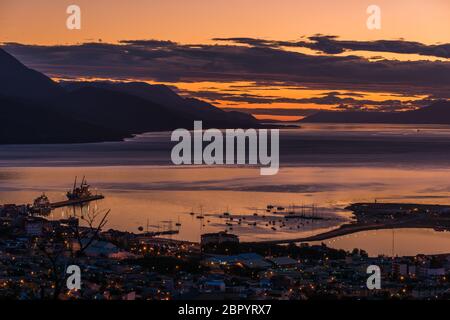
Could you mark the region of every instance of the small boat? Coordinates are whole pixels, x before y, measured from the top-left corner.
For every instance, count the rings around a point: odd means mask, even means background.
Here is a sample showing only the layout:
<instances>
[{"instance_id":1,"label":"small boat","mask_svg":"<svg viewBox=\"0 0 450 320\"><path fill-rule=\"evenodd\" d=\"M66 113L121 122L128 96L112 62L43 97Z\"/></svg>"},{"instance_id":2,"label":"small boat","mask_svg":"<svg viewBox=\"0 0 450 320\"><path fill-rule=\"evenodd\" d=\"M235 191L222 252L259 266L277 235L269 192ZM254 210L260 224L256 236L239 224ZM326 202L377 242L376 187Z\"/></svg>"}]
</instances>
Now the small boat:
<instances>
[{"instance_id":1,"label":"small boat","mask_svg":"<svg viewBox=\"0 0 450 320\"><path fill-rule=\"evenodd\" d=\"M203 208L204 207L200 206L200 214L195 218L200 219L201 219L201 220L205 218L203 214Z\"/></svg>"}]
</instances>

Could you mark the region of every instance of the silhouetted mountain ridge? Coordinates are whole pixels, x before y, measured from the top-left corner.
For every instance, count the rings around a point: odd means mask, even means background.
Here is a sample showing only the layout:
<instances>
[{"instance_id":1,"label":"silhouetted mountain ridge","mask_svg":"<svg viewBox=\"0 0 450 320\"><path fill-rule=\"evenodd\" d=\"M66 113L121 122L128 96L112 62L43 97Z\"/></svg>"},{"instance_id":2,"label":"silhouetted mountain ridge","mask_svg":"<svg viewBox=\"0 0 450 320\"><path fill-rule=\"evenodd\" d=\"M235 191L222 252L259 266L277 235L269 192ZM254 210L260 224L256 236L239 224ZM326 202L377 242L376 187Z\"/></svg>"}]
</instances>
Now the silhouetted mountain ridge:
<instances>
[{"instance_id":1,"label":"silhouetted mountain ridge","mask_svg":"<svg viewBox=\"0 0 450 320\"><path fill-rule=\"evenodd\" d=\"M0 48L0 95L11 98L18 97L23 100L46 101L55 97L63 94L64 90L56 83L41 73L26 67L11 55Z\"/></svg>"},{"instance_id":2,"label":"silhouetted mountain ridge","mask_svg":"<svg viewBox=\"0 0 450 320\"><path fill-rule=\"evenodd\" d=\"M183 114L185 118L191 119L192 123L195 120L203 120L205 127L227 128L230 127L260 127L259 121L249 114L238 112L227 112L208 103L194 98L183 98L177 94L168 87L164 85L152 85L141 82L122 82L100 81L95 81L91 82L68 82L62 83L63 87L70 91L88 87L105 89L113 91L125 93L142 98L148 101L159 105L170 111Z\"/></svg>"},{"instance_id":3,"label":"silhouetted mountain ridge","mask_svg":"<svg viewBox=\"0 0 450 320\"><path fill-rule=\"evenodd\" d=\"M184 127L189 128L193 125L189 118L166 109L162 106L136 96L121 92L114 91L93 87L84 87L68 93L62 99L57 102L58 110L64 114L71 114L72 117L81 121L113 130L118 130L126 132L130 134L151 131L163 131L172 128Z\"/></svg>"}]
</instances>

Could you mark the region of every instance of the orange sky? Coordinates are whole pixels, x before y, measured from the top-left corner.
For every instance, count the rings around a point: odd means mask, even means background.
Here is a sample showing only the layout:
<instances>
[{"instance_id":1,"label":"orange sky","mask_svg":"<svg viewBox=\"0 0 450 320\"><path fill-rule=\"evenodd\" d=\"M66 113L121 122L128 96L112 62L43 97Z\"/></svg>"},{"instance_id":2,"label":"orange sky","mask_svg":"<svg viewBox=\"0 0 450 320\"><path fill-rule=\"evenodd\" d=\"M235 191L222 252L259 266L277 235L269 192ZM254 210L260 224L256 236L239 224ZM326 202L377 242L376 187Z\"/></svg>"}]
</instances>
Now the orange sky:
<instances>
[{"instance_id":1,"label":"orange sky","mask_svg":"<svg viewBox=\"0 0 450 320\"><path fill-rule=\"evenodd\" d=\"M248 37L279 40L296 40L303 36L310 36L317 33L337 35L342 39L361 40L397 39L402 38L427 44L450 43L450 0L340 0L318 0L312 1L290 0L137 0L118 1L110 0L0 0L0 42L13 42L50 45L59 44L70 44L95 41L114 42L125 39L148 39L169 40L182 43L213 43L212 38L241 37ZM68 30L65 25L67 16L66 9L71 3L81 6L82 20L82 30ZM366 28L367 7L372 4L377 4L382 10L382 30L371 31ZM228 103L220 100L221 107L260 108L311 108L311 105L291 104L252 105ZM323 93L323 91L292 90L279 90L277 94L299 98L312 96ZM381 53L383 57L390 59L409 60L427 59L435 60L440 58L390 53ZM188 84L178 83L180 90L199 90L212 84ZM371 99L383 98L387 99L386 93L367 93ZM367 57L379 54L372 52L351 52ZM254 94L272 94L269 87L266 92L246 92ZM228 86L223 84L218 90L226 90ZM321 105L316 108L327 108L332 106Z\"/></svg>"},{"instance_id":2,"label":"orange sky","mask_svg":"<svg viewBox=\"0 0 450 320\"><path fill-rule=\"evenodd\" d=\"M231 37L240 36L287 40L297 39L300 35L309 35L317 33L332 34L355 40L392 39L401 38L427 43L450 42L450 18L450 1L446 0L340 0L318 0L312 1L290 0L166 0L129 0L125 1L103 0L0 0L0 41L8 41L38 44L56 44L82 42L100 38L108 42L124 39L159 39L177 41L187 43L206 42L215 37ZM78 4L82 10L82 29L78 31L70 31L65 28L66 9L69 4ZM366 28L366 8L371 4L378 4L382 10L382 29L378 31L371 31Z\"/></svg>"}]
</instances>

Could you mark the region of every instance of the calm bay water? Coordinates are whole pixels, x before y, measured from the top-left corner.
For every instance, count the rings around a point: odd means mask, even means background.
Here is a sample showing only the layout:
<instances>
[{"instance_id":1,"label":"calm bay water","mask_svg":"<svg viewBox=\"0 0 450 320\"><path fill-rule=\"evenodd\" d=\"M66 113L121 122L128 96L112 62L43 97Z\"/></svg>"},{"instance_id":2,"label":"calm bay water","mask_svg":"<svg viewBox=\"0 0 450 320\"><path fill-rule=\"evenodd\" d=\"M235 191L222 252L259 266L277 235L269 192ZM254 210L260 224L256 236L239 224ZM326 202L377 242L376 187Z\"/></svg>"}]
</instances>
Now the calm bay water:
<instances>
[{"instance_id":1,"label":"calm bay water","mask_svg":"<svg viewBox=\"0 0 450 320\"><path fill-rule=\"evenodd\" d=\"M128 141L80 145L0 146L0 203L29 203L44 191L52 201L64 200L64 193L71 187L74 177L86 176L89 182L105 195L106 199L91 204L90 209L112 209L107 227L137 232L140 226L153 231L175 228L177 222L181 223L178 234L172 238L197 241L202 233L232 228L231 232L239 234L242 240L259 240L296 238L332 229L352 219L351 213L343 210L348 203L359 201L393 201L448 204L450 191L450 128L445 126L427 126L423 127L374 125L370 126L304 125L301 129L283 130L281 134L281 168L278 175L261 177L257 167L174 167L169 163L171 145L169 133L155 133L142 135ZM450 252L450 233L429 230L410 229L406 230L367 232L325 241L330 246L347 249L357 247L365 249L372 255L392 253L392 244L394 239L394 254L439 253ZM316 205L316 213L327 219L319 222L293 221L284 225L264 210L268 204L284 206ZM241 224L233 223L230 227L221 215L225 210L241 218ZM70 208L53 211L53 218L65 217L74 213ZM190 215L191 211L204 214L204 220ZM271 220L276 221L275 227L267 224Z\"/></svg>"}]
</instances>

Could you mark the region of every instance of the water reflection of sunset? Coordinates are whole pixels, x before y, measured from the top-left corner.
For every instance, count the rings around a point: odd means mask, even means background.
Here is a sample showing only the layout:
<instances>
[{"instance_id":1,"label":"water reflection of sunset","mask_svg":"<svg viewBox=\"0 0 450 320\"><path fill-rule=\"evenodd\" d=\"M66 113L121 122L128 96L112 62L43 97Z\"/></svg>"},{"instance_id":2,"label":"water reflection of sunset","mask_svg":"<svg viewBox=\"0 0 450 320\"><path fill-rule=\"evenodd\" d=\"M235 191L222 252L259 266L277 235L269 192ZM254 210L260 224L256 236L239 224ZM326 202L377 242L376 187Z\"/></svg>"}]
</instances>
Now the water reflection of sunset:
<instances>
[{"instance_id":1,"label":"water reflection of sunset","mask_svg":"<svg viewBox=\"0 0 450 320\"><path fill-rule=\"evenodd\" d=\"M198 241L201 233L226 229L224 219L218 217L228 209L235 215L248 215L250 220L256 208L264 209L268 204L292 205L313 204L332 210L340 219L325 223L306 224L301 229L272 231L260 222L256 227L244 225L234 227L233 232L240 234L243 240L251 240L284 239L309 235L336 227L351 216L341 210L346 204L359 201L393 201L446 204L448 194L442 181L450 180L450 171L446 169L423 170L419 171L397 168L375 168L353 167L346 168L324 167L311 167L283 168L276 177L255 178L255 169L215 168L183 168L130 167L123 166L119 167L5 168L1 169L2 177L0 198L19 203L29 201L44 191L54 200L64 199L64 191L70 187L72 176L84 174L88 177L90 183L106 195L106 199L92 204L104 209L112 207L112 213L109 219L108 228L118 228L136 232L139 226L145 226L148 220L152 230L167 228L167 221L181 222L180 234L172 237L194 241ZM443 241L445 233L428 234L421 246L433 251L435 241ZM206 223L188 215L190 211L200 212L200 206L203 207ZM411 252L415 250L406 241L398 244L398 251ZM346 247L359 244L338 239L331 245ZM71 214L71 209L57 209L53 214L57 217ZM379 247L371 245L369 249L373 252L384 252L383 242L381 238ZM390 237L390 232L379 232L379 237ZM440 189L444 191L427 192L426 189ZM416 234L410 230L409 235Z\"/></svg>"}]
</instances>

